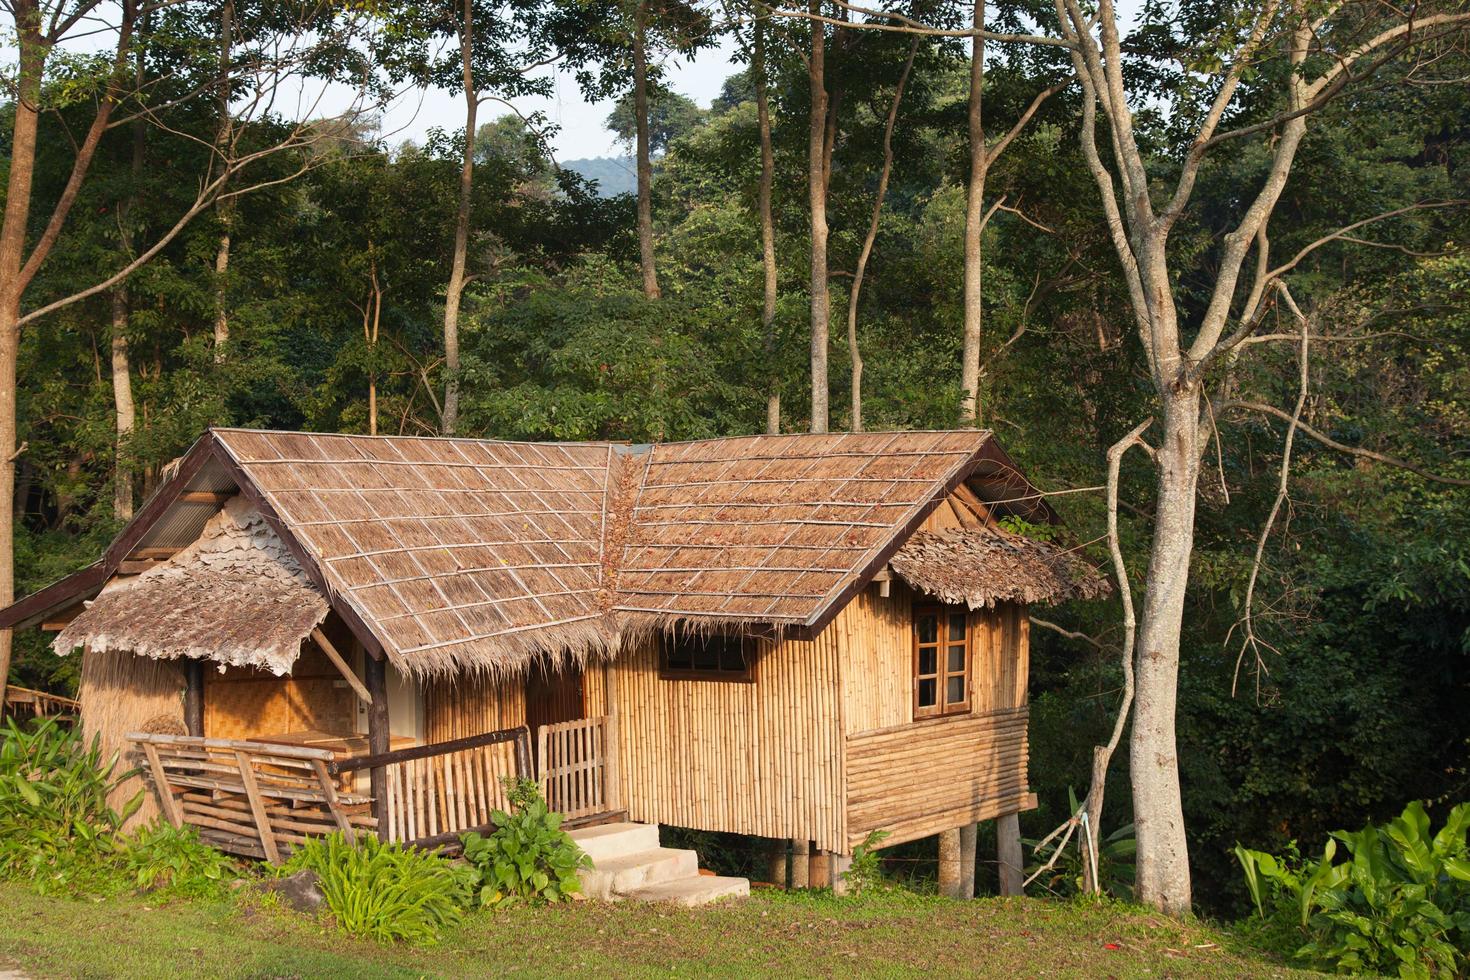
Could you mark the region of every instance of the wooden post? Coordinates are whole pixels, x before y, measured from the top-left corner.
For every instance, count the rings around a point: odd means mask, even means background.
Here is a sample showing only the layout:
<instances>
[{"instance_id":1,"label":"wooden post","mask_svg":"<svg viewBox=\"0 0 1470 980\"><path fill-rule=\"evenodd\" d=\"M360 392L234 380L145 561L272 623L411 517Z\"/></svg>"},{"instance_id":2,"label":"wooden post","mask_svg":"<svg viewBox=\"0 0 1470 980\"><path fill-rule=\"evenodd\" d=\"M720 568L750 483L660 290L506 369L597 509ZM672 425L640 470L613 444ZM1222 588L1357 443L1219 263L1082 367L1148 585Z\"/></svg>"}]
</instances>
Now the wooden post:
<instances>
[{"instance_id":1,"label":"wooden post","mask_svg":"<svg viewBox=\"0 0 1470 980\"><path fill-rule=\"evenodd\" d=\"M802 839L792 839L791 866L791 888L809 888L809 879L810 865L809 856L810 848L809 841Z\"/></svg>"},{"instance_id":2,"label":"wooden post","mask_svg":"<svg viewBox=\"0 0 1470 980\"><path fill-rule=\"evenodd\" d=\"M191 736L200 737L204 736L204 664L198 660L190 659L185 664L184 720L187 734Z\"/></svg>"},{"instance_id":3,"label":"wooden post","mask_svg":"<svg viewBox=\"0 0 1470 980\"><path fill-rule=\"evenodd\" d=\"M997 818L997 852L999 864L1000 895L1012 897L1023 895L1023 860L1018 815L1014 813Z\"/></svg>"},{"instance_id":4,"label":"wooden post","mask_svg":"<svg viewBox=\"0 0 1470 980\"><path fill-rule=\"evenodd\" d=\"M970 899L975 897L977 824L969 823L959 829L960 867L959 893L961 898Z\"/></svg>"},{"instance_id":5,"label":"wooden post","mask_svg":"<svg viewBox=\"0 0 1470 980\"><path fill-rule=\"evenodd\" d=\"M771 883L779 888L788 888L788 850L790 843L787 839L772 839L768 841L766 856L767 862L767 876Z\"/></svg>"},{"instance_id":6,"label":"wooden post","mask_svg":"<svg viewBox=\"0 0 1470 980\"><path fill-rule=\"evenodd\" d=\"M850 869L853 859L851 855L830 854L830 863L831 886L835 895L842 896L849 894L850 889L848 883L843 876Z\"/></svg>"},{"instance_id":7,"label":"wooden post","mask_svg":"<svg viewBox=\"0 0 1470 980\"><path fill-rule=\"evenodd\" d=\"M368 707L368 732L369 754L374 755L388 752L390 744L390 724L386 686L386 660L373 657L370 653L364 652L364 681L372 700ZM373 815L376 820L380 839L386 834L388 822L387 813L387 770L385 766L375 766L370 771L370 792L373 799L372 808Z\"/></svg>"},{"instance_id":8,"label":"wooden post","mask_svg":"<svg viewBox=\"0 0 1470 980\"><path fill-rule=\"evenodd\" d=\"M952 898L963 898L960 889L960 830L957 828L941 832L938 836L938 893L942 896Z\"/></svg>"},{"instance_id":9,"label":"wooden post","mask_svg":"<svg viewBox=\"0 0 1470 980\"><path fill-rule=\"evenodd\" d=\"M831 853L814 847L810 849L809 860L808 887L815 889L832 887L832 870Z\"/></svg>"}]
</instances>

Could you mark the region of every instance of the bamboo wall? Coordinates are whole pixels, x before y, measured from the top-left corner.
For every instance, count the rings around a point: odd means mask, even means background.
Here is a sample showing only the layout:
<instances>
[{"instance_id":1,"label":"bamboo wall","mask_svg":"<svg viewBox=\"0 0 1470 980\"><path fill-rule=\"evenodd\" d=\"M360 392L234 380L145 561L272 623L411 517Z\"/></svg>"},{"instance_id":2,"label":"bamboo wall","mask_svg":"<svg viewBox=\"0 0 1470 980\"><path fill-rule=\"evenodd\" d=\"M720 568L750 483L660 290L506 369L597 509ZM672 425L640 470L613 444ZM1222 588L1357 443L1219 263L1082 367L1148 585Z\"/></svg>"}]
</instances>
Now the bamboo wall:
<instances>
[{"instance_id":1,"label":"bamboo wall","mask_svg":"<svg viewBox=\"0 0 1470 980\"><path fill-rule=\"evenodd\" d=\"M839 638L843 633L836 622L812 642L761 643L755 664L755 683L659 679L657 641L648 641L623 651L613 671L612 697L619 713L623 796L631 820L779 838L811 839L825 850L846 851L845 815L842 804L843 767Z\"/></svg>"},{"instance_id":2,"label":"bamboo wall","mask_svg":"<svg viewBox=\"0 0 1470 980\"><path fill-rule=\"evenodd\" d=\"M425 743L431 744L514 727L525 724L524 682L520 679L498 680L483 674L476 676L460 676L432 682L425 686Z\"/></svg>"}]
</instances>

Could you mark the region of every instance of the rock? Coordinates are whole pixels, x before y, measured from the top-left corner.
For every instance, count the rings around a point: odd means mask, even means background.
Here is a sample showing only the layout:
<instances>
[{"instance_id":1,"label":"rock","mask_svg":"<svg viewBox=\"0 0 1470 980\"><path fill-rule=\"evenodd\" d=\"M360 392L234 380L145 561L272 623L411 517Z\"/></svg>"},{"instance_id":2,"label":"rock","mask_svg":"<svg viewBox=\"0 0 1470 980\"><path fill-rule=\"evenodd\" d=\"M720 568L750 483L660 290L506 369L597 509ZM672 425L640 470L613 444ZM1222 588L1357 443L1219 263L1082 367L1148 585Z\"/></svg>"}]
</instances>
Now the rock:
<instances>
[{"instance_id":1,"label":"rock","mask_svg":"<svg viewBox=\"0 0 1470 980\"><path fill-rule=\"evenodd\" d=\"M324 897L318 886L319 880L317 873L310 870L303 870L286 877L262 881L263 890L278 894L282 902L299 912L308 913L314 912L324 903Z\"/></svg>"}]
</instances>

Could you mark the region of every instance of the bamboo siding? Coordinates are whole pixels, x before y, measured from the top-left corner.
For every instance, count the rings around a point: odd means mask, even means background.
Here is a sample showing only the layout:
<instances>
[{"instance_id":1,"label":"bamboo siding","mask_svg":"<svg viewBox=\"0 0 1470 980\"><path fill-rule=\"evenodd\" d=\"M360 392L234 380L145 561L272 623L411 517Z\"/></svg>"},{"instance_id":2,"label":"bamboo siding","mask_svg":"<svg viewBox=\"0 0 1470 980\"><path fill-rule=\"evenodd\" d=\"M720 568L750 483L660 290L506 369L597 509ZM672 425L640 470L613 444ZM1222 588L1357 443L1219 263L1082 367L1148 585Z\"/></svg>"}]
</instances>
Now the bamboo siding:
<instances>
[{"instance_id":1,"label":"bamboo siding","mask_svg":"<svg viewBox=\"0 0 1470 980\"><path fill-rule=\"evenodd\" d=\"M840 631L836 622L811 642L761 643L755 660L755 683L660 679L656 642L650 640L623 652L616 665L613 699L620 717L623 796L631 820L779 838L811 839L824 850L846 851L843 799L842 694L839 679Z\"/></svg>"},{"instance_id":2,"label":"bamboo siding","mask_svg":"<svg viewBox=\"0 0 1470 980\"><path fill-rule=\"evenodd\" d=\"M981 715L938 718L849 737L846 746L848 773L847 819L849 847L860 843L871 830L888 830L887 846L917 839L969 823L1028 808L1027 775L1027 709L1023 707Z\"/></svg>"},{"instance_id":3,"label":"bamboo siding","mask_svg":"<svg viewBox=\"0 0 1470 980\"><path fill-rule=\"evenodd\" d=\"M913 685L912 592L900 583L894 583L891 598L882 598L875 589L866 589L827 629L840 631L842 651L841 673L845 705L844 735L909 723L912 719Z\"/></svg>"},{"instance_id":4,"label":"bamboo siding","mask_svg":"<svg viewBox=\"0 0 1470 980\"><path fill-rule=\"evenodd\" d=\"M524 685L520 679L498 679L482 674L434 681L425 685L425 738L429 744L449 741L489 732L517 727L526 723Z\"/></svg>"}]
</instances>

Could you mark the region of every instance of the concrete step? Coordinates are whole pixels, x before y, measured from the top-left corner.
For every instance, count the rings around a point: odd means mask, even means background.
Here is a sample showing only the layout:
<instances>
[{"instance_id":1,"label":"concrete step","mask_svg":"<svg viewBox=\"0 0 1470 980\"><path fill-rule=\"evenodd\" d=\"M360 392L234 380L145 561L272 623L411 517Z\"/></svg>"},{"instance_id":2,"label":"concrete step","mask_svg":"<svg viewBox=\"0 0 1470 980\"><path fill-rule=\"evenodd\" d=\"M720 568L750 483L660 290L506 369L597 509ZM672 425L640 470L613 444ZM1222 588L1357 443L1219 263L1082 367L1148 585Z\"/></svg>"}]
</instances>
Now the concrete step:
<instances>
[{"instance_id":1,"label":"concrete step","mask_svg":"<svg viewBox=\"0 0 1470 980\"><path fill-rule=\"evenodd\" d=\"M644 886L698 875L698 856L694 850L656 848L652 850L609 858L597 862L593 870L579 872L583 894L590 898L613 901L623 894Z\"/></svg>"},{"instance_id":2,"label":"concrete step","mask_svg":"<svg viewBox=\"0 0 1470 980\"><path fill-rule=\"evenodd\" d=\"M741 878L696 875L647 885L624 893L624 897L629 900L670 903L688 907L700 906L727 898L749 896L749 880Z\"/></svg>"},{"instance_id":3,"label":"concrete step","mask_svg":"<svg viewBox=\"0 0 1470 980\"><path fill-rule=\"evenodd\" d=\"M658 825L621 822L593 826L570 831L569 835L597 866L612 859L659 849Z\"/></svg>"}]
</instances>

